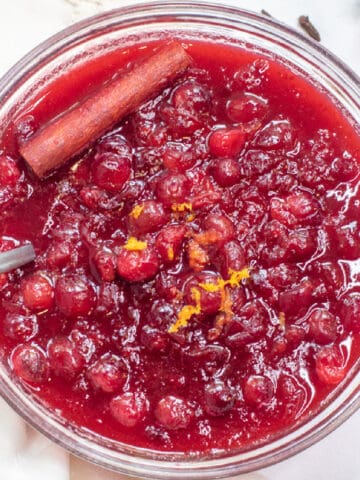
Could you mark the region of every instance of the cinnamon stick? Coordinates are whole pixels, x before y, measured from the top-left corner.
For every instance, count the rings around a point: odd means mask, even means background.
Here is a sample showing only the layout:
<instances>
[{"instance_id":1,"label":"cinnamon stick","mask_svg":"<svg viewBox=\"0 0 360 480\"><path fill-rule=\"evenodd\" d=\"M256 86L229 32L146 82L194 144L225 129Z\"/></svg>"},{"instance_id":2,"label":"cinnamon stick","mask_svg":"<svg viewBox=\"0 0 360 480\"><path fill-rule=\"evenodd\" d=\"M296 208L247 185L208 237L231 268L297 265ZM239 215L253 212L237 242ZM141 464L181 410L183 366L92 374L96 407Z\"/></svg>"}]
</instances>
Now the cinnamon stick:
<instances>
[{"instance_id":1,"label":"cinnamon stick","mask_svg":"<svg viewBox=\"0 0 360 480\"><path fill-rule=\"evenodd\" d=\"M21 146L20 153L37 176L42 177L63 164L97 139L128 114L134 111L145 101L157 93L184 71L191 64L191 59L181 45L174 41L164 46L124 75L116 78L100 88L87 98L74 106L46 124Z\"/></svg>"}]
</instances>

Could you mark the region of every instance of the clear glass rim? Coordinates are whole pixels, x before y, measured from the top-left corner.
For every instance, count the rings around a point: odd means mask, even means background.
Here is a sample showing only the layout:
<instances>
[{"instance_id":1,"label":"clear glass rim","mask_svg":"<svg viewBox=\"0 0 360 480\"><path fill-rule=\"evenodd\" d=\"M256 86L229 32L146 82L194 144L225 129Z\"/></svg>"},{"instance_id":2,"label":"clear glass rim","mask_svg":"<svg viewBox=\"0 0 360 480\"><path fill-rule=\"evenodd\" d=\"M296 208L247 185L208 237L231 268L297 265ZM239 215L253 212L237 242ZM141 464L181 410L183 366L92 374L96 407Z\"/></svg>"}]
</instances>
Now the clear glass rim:
<instances>
[{"instance_id":1,"label":"clear glass rim","mask_svg":"<svg viewBox=\"0 0 360 480\"><path fill-rule=\"evenodd\" d=\"M323 412L291 433L272 443L246 452L208 460L182 460L179 456L168 453L164 455L153 452L148 455L144 450L131 447L131 454L115 451L105 445L100 445L93 439L84 438L55 419L41 407L33 403L9 377L4 369L0 369L0 394L24 419L55 442L77 456L122 473L139 476L144 478L173 479L200 479L223 478L259 469L285 459L312 445L335 429L360 407L360 382L359 361L353 368L351 380L344 386L335 400L325 408ZM318 60L327 73L343 90L343 94L351 99L355 113L359 114L360 106L360 77L345 64L320 44L315 42L289 27L271 18L244 10L214 3L185 1L177 2L160 1L115 9L83 20L63 30L39 45L25 56L3 76L0 82L0 102L5 101L12 91L14 86L34 71L41 63L66 48L109 25L118 23L122 29L130 19L138 19L144 21L162 16L170 23L175 15L200 19L204 22L213 20L219 23L226 21L240 25L244 23L259 26L286 43L289 39L314 60ZM360 123L359 115L356 122Z\"/></svg>"}]
</instances>

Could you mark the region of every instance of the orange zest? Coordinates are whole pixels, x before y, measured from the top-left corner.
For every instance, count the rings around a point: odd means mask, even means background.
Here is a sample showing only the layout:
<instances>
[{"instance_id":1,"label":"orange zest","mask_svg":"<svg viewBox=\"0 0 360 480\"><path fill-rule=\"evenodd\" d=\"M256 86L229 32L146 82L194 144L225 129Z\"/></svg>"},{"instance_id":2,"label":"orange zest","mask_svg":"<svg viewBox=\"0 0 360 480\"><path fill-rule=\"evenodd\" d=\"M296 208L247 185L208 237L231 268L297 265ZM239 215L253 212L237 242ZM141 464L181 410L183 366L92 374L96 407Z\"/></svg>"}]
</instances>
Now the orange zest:
<instances>
[{"instance_id":1,"label":"orange zest","mask_svg":"<svg viewBox=\"0 0 360 480\"><path fill-rule=\"evenodd\" d=\"M186 305L182 308L178 314L177 321L172 325L168 328L168 333L177 333L179 329L187 326L189 321L193 315L201 314L201 293L197 288L193 287L191 290L191 294L194 301L196 305Z\"/></svg>"},{"instance_id":2,"label":"orange zest","mask_svg":"<svg viewBox=\"0 0 360 480\"><path fill-rule=\"evenodd\" d=\"M279 312L279 318L278 316L279 322L279 323L282 329L285 329L285 313L283 312Z\"/></svg>"},{"instance_id":3,"label":"orange zest","mask_svg":"<svg viewBox=\"0 0 360 480\"><path fill-rule=\"evenodd\" d=\"M230 321L232 317L232 304L230 292L227 286L231 288L239 287L242 280L250 278L250 272L249 268L245 268L237 272L236 270L229 269L230 278L226 280L219 278L216 283L199 283L198 287L208 292L221 292L221 302L219 310L222 314L219 318L219 324L224 325ZM195 302L195 305L185 305L179 312L177 321L168 329L168 333L176 333L179 329L187 326L192 316L201 313L201 294L199 289L195 287L191 289L192 297Z\"/></svg>"},{"instance_id":4,"label":"orange zest","mask_svg":"<svg viewBox=\"0 0 360 480\"><path fill-rule=\"evenodd\" d=\"M188 202L184 202L184 203L177 204L173 204L171 207L172 211L178 213L184 212L186 211L191 212L192 210L192 204Z\"/></svg>"},{"instance_id":5,"label":"orange zest","mask_svg":"<svg viewBox=\"0 0 360 480\"><path fill-rule=\"evenodd\" d=\"M209 263L209 259L208 255L204 249L194 240L190 239L188 243L187 250L189 262L189 265L193 270L198 272L203 270L208 263Z\"/></svg>"},{"instance_id":6,"label":"orange zest","mask_svg":"<svg viewBox=\"0 0 360 480\"><path fill-rule=\"evenodd\" d=\"M140 205L135 205L133 209L132 210L129 215L135 219L138 219L140 215L144 209L144 205L142 204L138 204Z\"/></svg>"},{"instance_id":7,"label":"orange zest","mask_svg":"<svg viewBox=\"0 0 360 480\"><path fill-rule=\"evenodd\" d=\"M175 256L173 247L170 246L167 250L167 256L169 261L175 260L174 259Z\"/></svg>"},{"instance_id":8,"label":"orange zest","mask_svg":"<svg viewBox=\"0 0 360 480\"><path fill-rule=\"evenodd\" d=\"M146 249L147 247L147 242L138 240L134 237L129 237L129 238L123 248L130 251L141 251Z\"/></svg>"}]
</instances>

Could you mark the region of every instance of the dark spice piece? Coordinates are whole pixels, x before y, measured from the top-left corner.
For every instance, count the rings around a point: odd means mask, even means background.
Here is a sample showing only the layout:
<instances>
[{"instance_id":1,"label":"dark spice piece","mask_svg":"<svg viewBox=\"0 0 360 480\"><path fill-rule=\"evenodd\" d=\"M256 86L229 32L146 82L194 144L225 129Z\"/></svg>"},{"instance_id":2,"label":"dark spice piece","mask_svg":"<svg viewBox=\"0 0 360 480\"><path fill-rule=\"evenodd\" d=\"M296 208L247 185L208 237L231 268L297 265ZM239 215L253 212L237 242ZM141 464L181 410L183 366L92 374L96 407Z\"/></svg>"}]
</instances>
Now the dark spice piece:
<instances>
[{"instance_id":1,"label":"dark spice piece","mask_svg":"<svg viewBox=\"0 0 360 480\"><path fill-rule=\"evenodd\" d=\"M299 24L304 31L312 38L317 41L320 41L321 39L320 35L318 31L314 25L313 25L308 16L304 15L300 16L298 20Z\"/></svg>"},{"instance_id":2,"label":"dark spice piece","mask_svg":"<svg viewBox=\"0 0 360 480\"><path fill-rule=\"evenodd\" d=\"M261 10L261 14L262 14L268 17L273 18L273 16L268 12L264 9Z\"/></svg>"}]
</instances>

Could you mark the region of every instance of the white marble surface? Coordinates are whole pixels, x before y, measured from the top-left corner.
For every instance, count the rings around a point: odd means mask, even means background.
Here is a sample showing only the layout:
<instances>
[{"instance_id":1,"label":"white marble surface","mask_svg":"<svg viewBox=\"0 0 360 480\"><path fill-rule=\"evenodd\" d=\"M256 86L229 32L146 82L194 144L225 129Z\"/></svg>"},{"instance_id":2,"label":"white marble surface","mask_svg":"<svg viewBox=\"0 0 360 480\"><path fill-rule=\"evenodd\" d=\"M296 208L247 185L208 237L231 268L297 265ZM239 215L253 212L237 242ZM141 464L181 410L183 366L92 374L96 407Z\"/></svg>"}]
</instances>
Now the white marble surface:
<instances>
[{"instance_id":1,"label":"white marble surface","mask_svg":"<svg viewBox=\"0 0 360 480\"><path fill-rule=\"evenodd\" d=\"M119 480L125 478L100 469L88 463L70 457L59 448L51 444L39 434L30 431L7 406L0 402L1 427L0 432L0 480L104 480ZM0 75L32 48L52 34L78 20L101 11L125 5L132 1L115 0L2 0L0 22ZM321 33L323 44L335 53L360 74L360 0L226 0L227 4L259 11L262 7L279 19L295 27L297 17L302 14L308 14ZM261 471L239 477L243 480L356 480L360 478L360 456L358 452L358 443L360 439L360 411L342 426L316 445L288 460Z\"/></svg>"}]
</instances>

